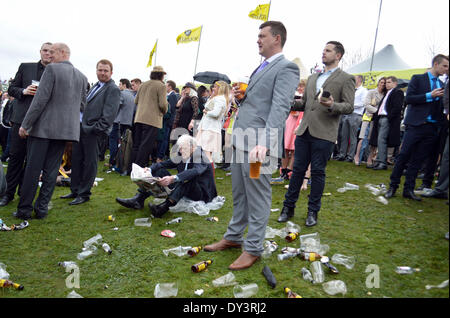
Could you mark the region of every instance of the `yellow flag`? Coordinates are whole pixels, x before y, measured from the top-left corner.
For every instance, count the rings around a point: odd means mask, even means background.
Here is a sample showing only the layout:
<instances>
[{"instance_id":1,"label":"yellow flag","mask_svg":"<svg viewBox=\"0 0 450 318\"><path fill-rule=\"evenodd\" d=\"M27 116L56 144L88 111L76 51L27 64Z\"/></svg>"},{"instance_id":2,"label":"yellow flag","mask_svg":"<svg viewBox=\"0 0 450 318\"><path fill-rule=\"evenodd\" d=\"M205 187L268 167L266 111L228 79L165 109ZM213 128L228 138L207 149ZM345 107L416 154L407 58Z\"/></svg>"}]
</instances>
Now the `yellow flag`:
<instances>
[{"instance_id":1,"label":"yellow flag","mask_svg":"<svg viewBox=\"0 0 450 318\"><path fill-rule=\"evenodd\" d=\"M268 20L268 17L270 8L270 4L265 4L261 5L257 5L259 6L254 10L249 13L249 17L254 19L266 21Z\"/></svg>"},{"instance_id":2,"label":"yellow flag","mask_svg":"<svg viewBox=\"0 0 450 318\"><path fill-rule=\"evenodd\" d=\"M157 42L159 41L156 41L154 46L151 52L150 53L149 60L147 66L148 67L150 67L152 64L152 59L156 51L157 46Z\"/></svg>"},{"instance_id":3,"label":"yellow flag","mask_svg":"<svg viewBox=\"0 0 450 318\"><path fill-rule=\"evenodd\" d=\"M178 36L176 40L178 45L179 44L182 43L186 43L200 41L200 37L202 29L202 26L194 29L190 29L185 31L179 35Z\"/></svg>"}]
</instances>

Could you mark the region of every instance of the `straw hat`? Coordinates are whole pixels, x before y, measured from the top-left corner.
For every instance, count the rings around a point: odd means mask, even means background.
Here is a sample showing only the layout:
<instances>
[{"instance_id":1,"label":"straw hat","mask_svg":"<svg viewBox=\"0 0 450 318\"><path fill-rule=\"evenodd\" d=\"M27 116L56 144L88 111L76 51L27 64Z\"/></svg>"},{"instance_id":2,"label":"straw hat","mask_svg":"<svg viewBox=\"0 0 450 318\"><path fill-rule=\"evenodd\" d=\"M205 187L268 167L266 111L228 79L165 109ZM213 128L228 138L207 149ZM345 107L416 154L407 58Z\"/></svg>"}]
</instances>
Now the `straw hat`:
<instances>
[{"instance_id":1,"label":"straw hat","mask_svg":"<svg viewBox=\"0 0 450 318\"><path fill-rule=\"evenodd\" d=\"M158 72L162 73L167 74L164 70L162 66L154 66L152 72Z\"/></svg>"}]
</instances>

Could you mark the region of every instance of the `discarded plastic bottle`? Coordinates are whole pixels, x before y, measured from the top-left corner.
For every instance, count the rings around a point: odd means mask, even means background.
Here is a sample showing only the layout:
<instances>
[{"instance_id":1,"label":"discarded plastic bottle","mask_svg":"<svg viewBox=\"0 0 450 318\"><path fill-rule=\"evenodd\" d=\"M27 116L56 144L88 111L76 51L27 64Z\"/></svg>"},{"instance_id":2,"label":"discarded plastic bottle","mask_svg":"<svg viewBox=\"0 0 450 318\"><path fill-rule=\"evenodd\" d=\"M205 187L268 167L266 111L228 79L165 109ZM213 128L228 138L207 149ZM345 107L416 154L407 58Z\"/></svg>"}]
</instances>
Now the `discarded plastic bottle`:
<instances>
[{"instance_id":1,"label":"discarded plastic bottle","mask_svg":"<svg viewBox=\"0 0 450 318\"><path fill-rule=\"evenodd\" d=\"M218 217L209 217L205 219L208 221L213 222L218 222L219 221Z\"/></svg>"},{"instance_id":2,"label":"discarded plastic bottle","mask_svg":"<svg viewBox=\"0 0 450 318\"><path fill-rule=\"evenodd\" d=\"M109 221L114 222L115 221L115 217L113 215L109 215L107 219Z\"/></svg>"},{"instance_id":3,"label":"discarded plastic bottle","mask_svg":"<svg viewBox=\"0 0 450 318\"><path fill-rule=\"evenodd\" d=\"M208 266L212 264L213 260L206 260L208 261L204 261L191 266L191 270L195 273L197 273L205 270Z\"/></svg>"},{"instance_id":4,"label":"discarded plastic bottle","mask_svg":"<svg viewBox=\"0 0 450 318\"><path fill-rule=\"evenodd\" d=\"M58 262L58 265L64 268L68 268L66 267L74 265L76 266L77 265L75 262L71 261L64 261L62 262Z\"/></svg>"},{"instance_id":5,"label":"discarded plastic bottle","mask_svg":"<svg viewBox=\"0 0 450 318\"><path fill-rule=\"evenodd\" d=\"M325 256L320 259L321 263L325 265L326 267L330 269L331 272L335 274L339 274L339 272L337 268L330 263L329 262L329 258L326 256Z\"/></svg>"},{"instance_id":6,"label":"discarded plastic bottle","mask_svg":"<svg viewBox=\"0 0 450 318\"><path fill-rule=\"evenodd\" d=\"M302 298L301 296L294 292L289 288L287 287L283 287L284 291L287 296L287 298Z\"/></svg>"},{"instance_id":7,"label":"discarded plastic bottle","mask_svg":"<svg viewBox=\"0 0 450 318\"><path fill-rule=\"evenodd\" d=\"M303 279L309 282L314 283L314 281L313 277L311 273L307 268L303 267L301 270L302 276L303 274Z\"/></svg>"},{"instance_id":8,"label":"discarded plastic bottle","mask_svg":"<svg viewBox=\"0 0 450 318\"><path fill-rule=\"evenodd\" d=\"M295 240L299 237L299 233L297 232L290 232L285 238L287 242L291 242Z\"/></svg>"},{"instance_id":9,"label":"discarded plastic bottle","mask_svg":"<svg viewBox=\"0 0 450 318\"><path fill-rule=\"evenodd\" d=\"M301 252L300 249L291 247L285 247L281 249L281 251L283 254L290 253L294 253L299 254Z\"/></svg>"},{"instance_id":10,"label":"discarded plastic bottle","mask_svg":"<svg viewBox=\"0 0 450 318\"><path fill-rule=\"evenodd\" d=\"M112 252L112 251L110 247L107 243L103 243L102 246L103 250L109 254L113 253Z\"/></svg>"},{"instance_id":11,"label":"discarded plastic bottle","mask_svg":"<svg viewBox=\"0 0 450 318\"><path fill-rule=\"evenodd\" d=\"M285 260L287 259L296 257L296 256L300 254L296 253L285 253L283 254L278 254L277 258L278 258L279 261Z\"/></svg>"},{"instance_id":12,"label":"discarded plastic bottle","mask_svg":"<svg viewBox=\"0 0 450 318\"><path fill-rule=\"evenodd\" d=\"M97 249L97 247L93 245L91 245L91 246L77 255L77 259L82 260L83 260L88 257L96 253Z\"/></svg>"},{"instance_id":13,"label":"discarded plastic bottle","mask_svg":"<svg viewBox=\"0 0 450 318\"><path fill-rule=\"evenodd\" d=\"M182 217L177 217L179 218L176 218L165 223L168 225L177 223L181 223L182 219Z\"/></svg>"},{"instance_id":14,"label":"discarded plastic bottle","mask_svg":"<svg viewBox=\"0 0 450 318\"><path fill-rule=\"evenodd\" d=\"M315 261L311 263L311 270L314 281L314 283L319 284L324 282L325 278L324 272L322 267L322 263L319 261Z\"/></svg>"},{"instance_id":15,"label":"discarded plastic bottle","mask_svg":"<svg viewBox=\"0 0 450 318\"><path fill-rule=\"evenodd\" d=\"M0 287L2 288L6 288L13 287L15 289L19 290L23 290L24 288L24 286L13 282L9 280L5 279L0 279Z\"/></svg>"},{"instance_id":16,"label":"discarded plastic bottle","mask_svg":"<svg viewBox=\"0 0 450 318\"><path fill-rule=\"evenodd\" d=\"M86 248L94 244L98 244L97 245L101 242L102 238L101 234L97 234L97 235L89 239L84 242L83 241L83 246Z\"/></svg>"},{"instance_id":17,"label":"discarded plastic bottle","mask_svg":"<svg viewBox=\"0 0 450 318\"><path fill-rule=\"evenodd\" d=\"M201 250L202 250L202 246L197 246L192 248L187 251L187 254L192 257L198 255Z\"/></svg>"},{"instance_id":18,"label":"discarded plastic bottle","mask_svg":"<svg viewBox=\"0 0 450 318\"><path fill-rule=\"evenodd\" d=\"M302 252L301 254L300 252L300 257L305 260L313 262L314 261L320 260L322 256L317 253L311 252Z\"/></svg>"},{"instance_id":19,"label":"discarded plastic bottle","mask_svg":"<svg viewBox=\"0 0 450 318\"><path fill-rule=\"evenodd\" d=\"M413 268L405 266L398 266L396 270L396 273L401 274L412 274L416 272L418 272L421 270L418 268Z\"/></svg>"}]
</instances>

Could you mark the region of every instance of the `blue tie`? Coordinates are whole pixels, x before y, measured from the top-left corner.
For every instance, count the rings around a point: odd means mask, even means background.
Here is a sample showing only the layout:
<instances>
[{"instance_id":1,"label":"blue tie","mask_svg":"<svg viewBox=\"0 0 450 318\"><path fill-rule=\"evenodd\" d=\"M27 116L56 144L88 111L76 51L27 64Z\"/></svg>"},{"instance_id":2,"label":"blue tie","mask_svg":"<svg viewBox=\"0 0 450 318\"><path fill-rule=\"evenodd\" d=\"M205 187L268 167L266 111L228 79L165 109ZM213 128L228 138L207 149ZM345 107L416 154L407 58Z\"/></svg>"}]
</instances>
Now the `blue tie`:
<instances>
[{"instance_id":1,"label":"blue tie","mask_svg":"<svg viewBox=\"0 0 450 318\"><path fill-rule=\"evenodd\" d=\"M94 96L98 89L99 87L100 89L100 85L98 82L89 94L87 98L87 101L91 101L89 100Z\"/></svg>"},{"instance_id":2,"label":"blue tie","mask_svg":"<svg viewBox=\"0 0 450 318\"><path fill-rule=\"evenodd\" d=\"M269 63L265 60L259 67L256 71L255 74L256 74L264 69Z\"/></svg>"}]
</instances>

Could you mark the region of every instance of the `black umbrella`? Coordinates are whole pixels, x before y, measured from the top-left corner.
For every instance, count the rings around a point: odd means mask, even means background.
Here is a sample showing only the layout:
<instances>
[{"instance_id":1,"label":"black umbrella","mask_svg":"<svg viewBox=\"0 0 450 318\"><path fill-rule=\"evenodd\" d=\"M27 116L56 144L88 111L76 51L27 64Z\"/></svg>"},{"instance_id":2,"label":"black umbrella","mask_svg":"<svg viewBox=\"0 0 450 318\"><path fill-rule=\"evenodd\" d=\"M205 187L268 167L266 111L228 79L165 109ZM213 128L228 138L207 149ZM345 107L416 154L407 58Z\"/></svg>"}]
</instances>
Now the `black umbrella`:
<instances>
[{"instance_id":1,"label":"black umbrella","mask_svg":"<svg viewBox=\"0 0 450 318\"><path fill-rule=\"evenodd\" d=\"M227 75L216 72L212 72L206 71L208 72L200 72L195 75L194 76L194 80L203 83L208 84L212 84L216 81L222 80L230 84L231 82Z\"/></svg>"},{"instance_id":2,"label":"black umbrella","mask_svg":"<svg viewBox=\"0 0 450 318\"><path fill-rule=\"evenodd\" d=\"M411 80L403 79L398 79L397 88L404 88L408 86L410 81Z\"/></svg>"}]
</instances>

